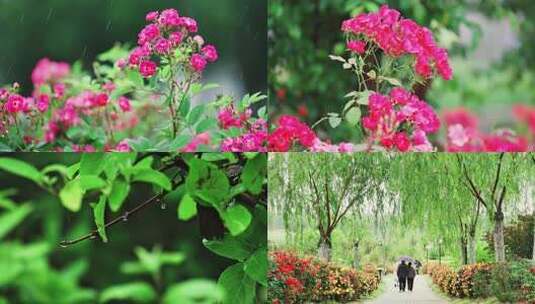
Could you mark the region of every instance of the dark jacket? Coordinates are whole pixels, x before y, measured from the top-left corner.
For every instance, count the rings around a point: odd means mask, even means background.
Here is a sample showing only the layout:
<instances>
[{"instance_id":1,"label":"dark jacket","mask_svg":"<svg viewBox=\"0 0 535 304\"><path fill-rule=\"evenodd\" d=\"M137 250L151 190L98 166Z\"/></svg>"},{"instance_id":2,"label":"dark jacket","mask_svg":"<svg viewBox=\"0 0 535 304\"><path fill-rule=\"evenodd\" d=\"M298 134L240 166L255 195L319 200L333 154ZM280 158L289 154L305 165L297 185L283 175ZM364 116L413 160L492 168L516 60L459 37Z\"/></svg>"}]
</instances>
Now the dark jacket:
<instances>
[{"instance_id":1,"label":"dark jacket","mask_svg":"<svg viewBox=\"0 0 535 304\"><path fill-rule=\"evenodd\" d=\"M408 267L408 273L407 277L410 279L411 279L415 278L416 274L416 272L414 268L410 267Z\"/></svg>"},{"instance_id":2,"label":"dark jacket","mask_svg":"<svg viewBox=\"0 0 535 304\"><path fill-rule=\"evenodd\" d=\"M408 275L409 269L407 264L400 264L397 269L397 276L400 278L406 278Z\"/></svg>"}]
</instances>

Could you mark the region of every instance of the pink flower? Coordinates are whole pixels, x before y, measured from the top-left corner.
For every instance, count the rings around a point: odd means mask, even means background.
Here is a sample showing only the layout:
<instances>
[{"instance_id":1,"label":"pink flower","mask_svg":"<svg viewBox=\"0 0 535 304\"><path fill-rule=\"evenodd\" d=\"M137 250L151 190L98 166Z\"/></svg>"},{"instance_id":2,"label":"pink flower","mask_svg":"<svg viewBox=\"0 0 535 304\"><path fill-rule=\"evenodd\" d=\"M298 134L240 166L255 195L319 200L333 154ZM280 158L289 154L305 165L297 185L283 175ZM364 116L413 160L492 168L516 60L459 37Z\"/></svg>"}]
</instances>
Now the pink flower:
<instances>
[{"instance_id":1,"label":"pink flower","mask_svg":"<svg viewBox=\"0 0 535 304\"><path fill-rule=\"evenodd\" d=\"M449 126L448 129L448 140L454 145L460 147L464 146L465 144L469 142L470 138L463 125L459 124L454 124L456 125Z\"/></svg>"},{"instance_id":2,"label":"pink flower","mask_svg":"<svg viewBox=\"0 0 535 304\"><path fill-rule=\"evenodd\" d=\"M8 98L8 102L4 105L7 112L13 114L20 112L23 108L24 98L21 96L17 94L11 94Z\"/></svg>"},{"instance_id":3,"label":"pink flower","mask_svg":"<svg viewBox=\"0 0 535 304\"><path fill-rule=\"evenodd\" d=\"M153 12L149 12L146 16L146 21L148 22L152 22L156 20L157 20L157 19L159 15L160 14L156 11L151 11Z\"/></svg>"},{"instance_id":4,"label":"pink flower","mask_svg":"<svg viewBox=\"0 0 535 304\"><path fill-rule=\"evenodd\" d=\"M116 88L116 85L112 82L106 82L102 87L106 92L111 94Z\"/></svg>"},{"instance_id":5,"label":"pink flower","mask_svg":"<svg viewBox=\"0 0 535 304\"><path fill-rule=\"evenodd\" d=\"M7 89L1 88L0 89L0 100L4 100L8 98L9 94L9 91Z\"/></svg>"},{"instance_id":6,"label":"pink flower","mask_svg":"<svg viewBox=\"0 0 535 304\"><path fill-rule=\"evenodd\" d=\"M227 107L223 109L218 113L218 117L219 123L222 129L228 129L232 127L241 128L242 124L242 119L241 119L235 115L234 108L232 107Z\"/></svg>"},{"instance_id":7,"label":"pink flower","mask_svg":"<svg viewBox=\"0 0 535 304\"><path fill-rule=\"evenodd\" d=\"M138 38L138 44L141 46L146 44L147 43L151 42L160 36L161 33L159 27L155 24L149 24L139 33Z\"/></svg>"},{"instance_id":8,"label":"pink flower","mask_svg":"<svg viewBox=\"0 0 535 304\"><path fill-rule=\"evenodd\" d=\"M183 36L181 32L174 32L169 35L169 40L174 47L176 47L182 43L184 37Z\"/></svg>"},{"instance_id":9,"label":"pink flower","mask_svg":"<svg viewBox=\"0 0 535 304\"><path fill-rule=\"evenodd\" d=\"M66 87L65 84L61 83L56 83L58 84L54 84L53 89L54 93L54 97L57 99L60 99L64 97Z\"/></svg>"},{"instance_id":10,"label":"pink flower","mask_svg":"<svg viewBox=\"0 0 535 304\"><path fill-rule=\"evenodd\" d=\"M129 112L131 110L131 106L130 101L129 99L123 96L121 96L118 101L120 108L125 112Z\"/></svg>"},{"instance_id":11,"label":"pink flower","mask_svg":"<svg viewBox=\"0 0 535 304\"><path fill-rule=\"evenodd\" d=\"M139 68L141 75L145 78L149 78L153 76L156 72L157 67L155 63L149 60L147 60L142 62L141 63Z\"/></svg>"},{"instance_id":12,"label":"pink flower","mask_svg":"<svg viewBox=\"0 0 535 304\"><path fill-rule=\"evenodd\" d=\"M174 9L167 9L161 12L159 19L159 23L164 26L169 27L178 26L180 23L180 17L178 12Z\"/></svg>"},{"instance_id":13,"label":"pink flower","mask_svg":"<svg viewBox=\"0 0 535 304\"><path fill-rule=\"evenodd\" d=\"M207 61L199 54L193 54L190 60L191 67L192 67L194 71L198 72L202 72L205 70L207 63Z\"/></svg>"},{"instance_id":14,"label":"pink flower","mask_svg":"<svg viewBox=\"0 0 535 304\"><path fill-rule=\"evenodd\" d=\"M107 105L108 103L109 97L107 94L103 93L99 94L94 97L94 106L98 106L103 107Z\"/></svg>"},{"instance_id":15,"label":"pink flower","mask_svg":"<svg viewBox=\"0 0 535 304\"><path fill-rule=\"evenodd\" d=\"M216 48L212 45L208 45L204 47L201 50L203 54L207 61L212 63L218 60L218 54Z\"/></svg>"},{"instance_id":16,"label":"pink flower","mask_svg":"<svg viewBox=\"0 0 535 304\"><path fill-rule=\"evenodd\" d=\"M164 55L169 54L170 51L172 46L171 42L168 40L163 38L159 38L154 47L155 50L157 54Z\"/></svg>"},{"instance_id":17,"label":"pink flower","mask_svg":"<svg viewBox=\"0 0 535 304\"><path fill-rule=\"evenodd\" d=\"M43 113L47 111L49 106L50 100L49 96L45 94L41 94L43 95L39 95L37 99L37 103L36 106L39 112Z\"/></svg>"},{"instance_id":18,"label":"pink flower","mask_svg":"<svg viewBox=\"0 0 535 304\"><path fill-rule=\"evenodd\" d=\"M126 139L119 142L119 144L115 147L114 151L119 152L130 152L131 150L131 149L127 140Z\"/></svg>"},{"instance_id":19,"label":"pink flower","mask_svg":"<svg viewBox=\"0 0 535 304\"><path fill-rule=\"evenodd\" d=\"M37 86L47 83L52 83L61 79L68 75L70 72L70 65L66 63L62 62L54 62L46 58L42 58L44 59L39 60L36 66L32 72L32 83Z\"/></svg>"},{"instance_id":20,"label":"pink flower","mask_svg":"<svg viewBox=\"0 0 535 304\"><path fill-rule=\"evenodd\" d=\"M423 77L428 78L433 74L433 66L438 74L446 80L452 79L452 71L446 50L438 47L430 30L409 19L404 19L397 10L391 9L386 5L383 5L378 12L374 12L366 14L360 14L353 18L344 21L341 28L343 32L347 33L350 39L365 39L373 42L388 55L396 58L405 54L409 54L415 57L415 72ZM358 44L352 40L348 44L348 49L357 53L361 53L365 50L361 42Z\"/></svg>"},{"instance_id":21,"label":"pink flower","mask_svg":"<svg viewBox=\"0 0 535 304\"><path fill-rule=\"evenodd\" d=\"M394 137L394 142L397 148L400 152L406 152L409 150L410 146L410 141L406 133L402 132L401 133L397 133Z\"/></svg>"},{"instance_id":22,"label":"pink flower","mask_svg":"<svg viewBox=\"0 0 535 304\"><path fill-rule=\"evenodd\" d=\"M192 33L196 33L198 30L197 22L193 19L188 17L181 17L179 21L178 25L182 26L186 28L188 32Z\"/></svg>"},{"instance_id":23,"label":"pink flower","mask_svg":"<svg viewBox=\"0 0 535 304\"><path fill-rule=\"evenodd\" d=\"M284 115L279 118L279 123L277 128L273 133L269 135L268 142L269 151L278 152L286 152L290 150L295 142L300 143L303 147L308 148L314 146L317 136L307 125L303 123L296 117L288 115Z\"/></svg>"},{"instance_id":24,"label":"pink flower","mask_svg":"<svg viewBox=\"0 0 535 304\"><path fill-rule=\"evenodd\" d=\"M206 145L210 144L211 138L210 134L206 132L204 133L199 134L194 138L193 138L191 142L185 147L180 151L182 152L197 152L199 148L200 145Z\"/></svg>"},{"instance_id":25,"label":"pink flower","mask_svg":"<svg viewBox=\"0 0 535 304\"><path fill-rule=\"evenodd\" d=\"M366 42L362 41L358 41L352 40L347 42L347 47L350 51L354 53L361 54L365 53L366 49Z\"/></svg>"}]
</instances>

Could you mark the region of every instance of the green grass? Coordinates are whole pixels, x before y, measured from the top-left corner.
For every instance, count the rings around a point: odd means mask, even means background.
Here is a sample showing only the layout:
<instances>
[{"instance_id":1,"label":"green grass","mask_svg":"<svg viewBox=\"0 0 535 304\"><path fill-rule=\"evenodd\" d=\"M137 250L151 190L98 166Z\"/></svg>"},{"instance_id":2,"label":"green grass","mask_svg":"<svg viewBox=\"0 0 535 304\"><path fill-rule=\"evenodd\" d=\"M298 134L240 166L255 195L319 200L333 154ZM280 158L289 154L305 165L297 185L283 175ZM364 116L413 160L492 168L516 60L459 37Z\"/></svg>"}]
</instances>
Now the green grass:
<instances>
[{"instance_id":1,"label":"green grass","mask_svg":"<svg viewBox=\"0 0 535 304\"><path fill-rule=\"evenodd\" d=\"M451 297L448 295L442 292L439 287L434 284L429 276L426 276L426 279L434 292L441 297L446 300L450 303L457 304L467 304L471 303L488 304L498 304L502 303L497 299L495 298L479 299L475 299L467 298L463 299Z\"/></svg>"}]
</instances>

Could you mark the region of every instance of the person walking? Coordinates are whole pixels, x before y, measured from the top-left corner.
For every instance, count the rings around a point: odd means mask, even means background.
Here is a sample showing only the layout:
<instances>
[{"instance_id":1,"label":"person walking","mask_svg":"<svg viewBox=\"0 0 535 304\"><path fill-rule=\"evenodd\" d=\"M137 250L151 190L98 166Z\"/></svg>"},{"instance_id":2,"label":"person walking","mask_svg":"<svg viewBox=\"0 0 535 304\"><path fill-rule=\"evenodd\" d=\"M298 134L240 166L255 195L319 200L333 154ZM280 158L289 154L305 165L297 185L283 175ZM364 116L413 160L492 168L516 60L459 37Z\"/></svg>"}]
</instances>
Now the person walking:
<instances>
[{"instance_id":1,"label":"person walking","mask_svg":"<svg viewBox=\"0 0 535 304\"><path fill-rule=\"evenodd\" d=\"M406 285L408 273L408 267L404 260L402 260L400 265L398 266L397 270L397 274L399 285L400 292L404 292L406 288Z\"/></svg>"},{"instance_id":2,"label":"person walking","mask_svg":"<svg viewBox=\"0 0 535 304\"><path fill-rule=\"evenodd\" d=\"M408 265L407 276L408 290L412 292L413 290L414 281L416 274L416 270L413 268L411 263L409 261Z\"/></svg>"}]
</instances>

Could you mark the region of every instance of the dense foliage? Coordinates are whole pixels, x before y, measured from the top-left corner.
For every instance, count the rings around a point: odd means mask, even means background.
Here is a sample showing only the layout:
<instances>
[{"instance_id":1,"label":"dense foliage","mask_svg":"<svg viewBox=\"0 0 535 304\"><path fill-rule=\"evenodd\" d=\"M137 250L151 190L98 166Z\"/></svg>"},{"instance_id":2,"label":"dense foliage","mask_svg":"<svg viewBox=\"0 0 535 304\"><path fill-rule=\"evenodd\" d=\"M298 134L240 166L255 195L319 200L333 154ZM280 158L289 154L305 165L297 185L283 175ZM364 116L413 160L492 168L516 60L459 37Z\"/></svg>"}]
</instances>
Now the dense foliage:
<instances>
[{"instance_id":1,"label":"dense foliage","mask_svg":"<svg viewBox=\"0 0 535 304\"><path fill-rule=\"evenodd\" d=\"M424 271L431 276L434 283L445 293L452 297L461 298L486 298L495 296L502 302L508 303L531 302L535 300L535 270L529 261L515 261L502 264L473 264L463 266L456 272L446 265L434 263L429 264L424 267Z\"/></svg>"},{"instance_id":2,"label":"dense foliage","mask_svg":"<svg viewBox=\"0 0 535 304\"><path fill-rule=\"evenodd\" d=\"M366 267L364 271L359 271L349 268L339 267L329 263L322 262L312 257L300 257L294 253L285 251L276 251L270 253L270 263L268 275L268 281L269 291L268 300L272 303L299 303L320 302L332 300L344 303L357 300L372 293L379 285L379 279L377 271L373 266Z\"/></svg>"},{"instance_id":3,"label":"dense foliage","mask_svg":"<svg viewBox=\"0 0 535 304\"><path fill-rule=\"evenodd\" d=\"M64 248L75 247L79 243L100 238L103 243L114 244L114 238L110 236L110 230L117 225L128 225L130 220L146 209L155 205L165 209L170 202L179 202L176 210L178 219L182 221L197 220L205 248L217 255L233 261L219 276L217 284L209 280L199 279L179 283L169 281L164 285L161 268L166 265L179 265L184 263L186 256L179 252L167 252L156 246L150 251L141 247L134 249L138 260L124 262L121 266L121 272L132 275L148 274L152 282L136 281L109 287L100 292L80 287L78 280L83 277L87 266L75 264L73 269L59 272L50 268L46 258L51 246L45 243L27 244L20 241L13 241L2 244L3 265L10 271L10 275L3 278L0 288L8 290L9 300L17 299L26 303L49 303L46 299L53 298L56 293L71 292L70 296L61 297L68 303L85 303L94 301L98 296L102 302L121 299L137 302L151 302L157 299L166 303L203 300L209 303L252 303L257 299L262 299L266 287L267 257L267 245L266 232L267 219L265 178L266 174L266 155L254 153L244 155L224 154L167 154L96 153L81 155L80 160L70 165L58 162L39 169L29 162L10 157L0 157L0 169L28 180L60 201L64 208L75 214L84 209L86 201L91 203L95 229L82 236L75 235L59 244ZM19 204L9 199L9 190L2 196L1 205L5 210L0 217L0 236L4 237L26 218L32 210L32 204ZM124 204L141 184L152 184L152 195L145 194L146 200L130 209ZM50 289L26 291L41 286L34 282L37 274L45 275L36 277L44 284L52 284ZM22 266L29 261L35 264L35 271ZM163 230L157 233L171 233Z\"/></svg>"}]
</instances>

